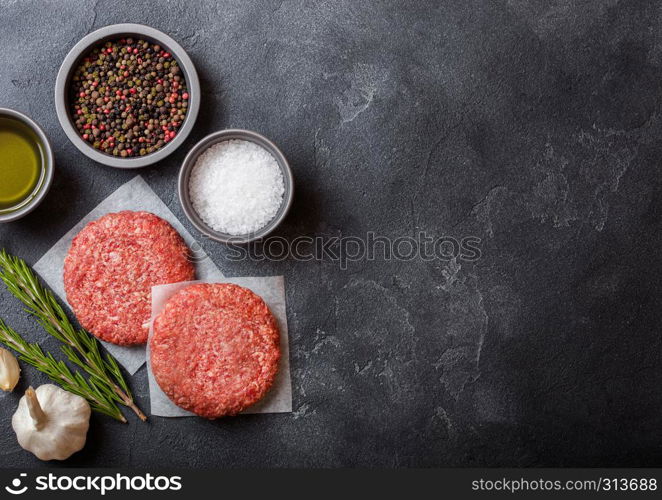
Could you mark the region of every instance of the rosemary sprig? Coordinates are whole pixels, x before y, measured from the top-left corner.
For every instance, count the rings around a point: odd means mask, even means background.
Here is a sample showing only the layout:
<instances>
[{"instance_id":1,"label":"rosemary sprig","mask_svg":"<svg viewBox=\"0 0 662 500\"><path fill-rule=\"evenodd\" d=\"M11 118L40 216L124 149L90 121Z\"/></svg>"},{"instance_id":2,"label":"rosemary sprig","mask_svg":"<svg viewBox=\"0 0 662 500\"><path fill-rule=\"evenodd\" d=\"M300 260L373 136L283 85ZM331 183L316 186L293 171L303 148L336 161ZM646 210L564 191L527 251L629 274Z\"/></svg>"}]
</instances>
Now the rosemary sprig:
<instances>
[{"instance_id":1,"label":"rosemary sprig","mask_svg":"<svg viewBox=\"0 0 662 500\"><path fill-rule=\"evenodd\" d=\"M70 361L84 370L90 375L90 383L109 390L116 401L130 408L144 421L146 417L141 410L137 407L116 361L111 355L102 356L97 340L84 330L75 328L50 290L41 285L35 274L23 260L2 250L0 254L0 277L11 293L26 306L28 312L35 316L40 325L51 335L63 343L62 350Z\"/></svg>"},{"instance_id":2,"label":"rosemary sprig","mask_svg":"<svg viewBox=\"0 0 662 500\"><path fill-rule=\"evenodd\" d=\"M33 366L47 375L55 382L59 384L65 389L86 399L94 410L126 423L127 422L116 403L113 391L109 392L106 386L96 384L91 378L89 382L78 372L72 373L65 363L57 360L49 353L44 353L38 344L26 342L17 332L8 326L0 318L0 342L18 353L20 359Z\"/></svg>"}]
</instances>

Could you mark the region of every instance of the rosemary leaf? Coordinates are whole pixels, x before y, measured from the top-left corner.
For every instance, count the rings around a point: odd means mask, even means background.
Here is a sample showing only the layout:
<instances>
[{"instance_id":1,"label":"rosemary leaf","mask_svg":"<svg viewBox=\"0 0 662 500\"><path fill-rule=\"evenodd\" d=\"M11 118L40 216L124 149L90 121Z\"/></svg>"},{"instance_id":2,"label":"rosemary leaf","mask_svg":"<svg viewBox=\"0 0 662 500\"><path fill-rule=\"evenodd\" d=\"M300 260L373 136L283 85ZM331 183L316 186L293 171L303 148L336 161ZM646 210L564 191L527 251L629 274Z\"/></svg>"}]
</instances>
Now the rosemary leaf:
<instances>
[{"instance_id":1,"label":"rosemary leaf","mask_svg":"<svg viewBox=\"0 0 662 500\"><path fill-rule=\"evenodd\" d=\"M52 380L60 385L66 390L86 399L93 410L109 416L125 423L125 419L116 403L116 395L104 385L94 383L91 379L89 383L79 372L72 373L65 363L57 360L49 353L44 353L38 344L25 341L19 334L0 319L0 342L18 353L21 360L31 365L48 376Z\"/></svg>"},{"instance_id":2,"label":"rosemary leaf","mask_svg":"<svg viewBox=\"0 0 662 500\"><path fill-rule=\"evenodd\" d=\"M10 292L26 306L28 312L33 315L46 332L63 343L62 350L70 361L81 368L90 375L90 383L114 395L113 399L130 408L144 421L146 417L135 403L117 363L111 355L102 356L97 340L84 330L75 328L52 292L42 285L35 274L24 261L1 250L0 255L0 278L5 284Z\"/></svg>"}]
</instances>

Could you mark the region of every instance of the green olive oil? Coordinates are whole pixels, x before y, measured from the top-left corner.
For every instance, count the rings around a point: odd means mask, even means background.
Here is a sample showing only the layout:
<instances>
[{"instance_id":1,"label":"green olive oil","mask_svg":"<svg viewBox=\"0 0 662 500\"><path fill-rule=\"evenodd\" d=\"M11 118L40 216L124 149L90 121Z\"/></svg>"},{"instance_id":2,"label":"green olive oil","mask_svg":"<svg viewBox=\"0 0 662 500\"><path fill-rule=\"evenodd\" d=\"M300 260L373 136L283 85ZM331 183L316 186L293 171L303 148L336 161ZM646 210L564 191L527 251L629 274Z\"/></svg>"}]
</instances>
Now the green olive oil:
<instances>
[{"instance_id":1,"label":"green olive oil","mask_svg":"<svg viewBox=\"0 0 662 500\"><path fill-rule=\"evenodd\" d=\"M0 116L0 211L14 208L33 195L42 175L43 164L42 145L35 133L26 125L17 119Z\"/></svg>"}]
</instances>

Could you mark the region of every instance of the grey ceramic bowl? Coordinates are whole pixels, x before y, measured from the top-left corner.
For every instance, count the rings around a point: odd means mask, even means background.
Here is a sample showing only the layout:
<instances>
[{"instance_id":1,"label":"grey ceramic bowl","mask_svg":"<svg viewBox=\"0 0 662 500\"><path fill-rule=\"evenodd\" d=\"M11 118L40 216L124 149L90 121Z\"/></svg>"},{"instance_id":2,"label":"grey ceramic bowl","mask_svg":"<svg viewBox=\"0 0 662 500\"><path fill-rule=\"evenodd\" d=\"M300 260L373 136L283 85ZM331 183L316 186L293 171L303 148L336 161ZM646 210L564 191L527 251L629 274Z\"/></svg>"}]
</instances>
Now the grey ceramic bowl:
<instances>
[{"instance_id":1,"label":"grey ceramic bowl","mask_svg":"<svg viewBox=\"0 0 662 500\"><path fill-rule=\"evenodd\" d=\"M176 150L185 140L194 126L200 107L200 85L198 76L192 61L181 46L169 36L153 28L137 24L116 24L99 29L81 39L70 51L63 61L57 77L55 91L55 100L57 115L64 132L73 144L84 154L95 161L112 167L128 169L138 168L153 164L165 158ZM130 158L115 157L96 150L79 136L71 118L69 103L69 87L71 79L82 58L96 45L107 41L128 36L137 37L163 46L176 58L185 77L190 97L188 109L185 119L175 138L161 149L146 156Z\"/></svg>"},{"instance_id":2,"label":"grey ceramic bowl","mask_svg":"<svg viewBox=\"0 0 662 500\"><path fill-rule=\"evenodd\" d=\"M239 129L228 129L208 135L196 144L187 155L180 170L178 182L178 190L180 202L186 215L193 225L203 234L213 240L225 243L243 244L263 238L272 232L286 216L291 206L294 192L294 182L292 172L286 158L275 144L263 136L255 132ZM192 205L189 193L189 183L191 172L199 156L214 144L233 139L251 141L267 150L276 160L282 172L285 190L282 202L276 215L266 226L255 232L242 235L233 235L216 231L207 225L198 215Z\"/></svg>"},{"instance_id":3,"label":"grey ceramic bowl","mask_svg":"<svg viewBox=\"0 0 662 500\"><path fill-rule=\"evenodd\" d=\"M0 223L14 221L26 215L36 208L41 202L51 187L54 171L54 158L52 149L49 140L39 125L34 121L25 115L19 112L10 109L0 108L0 118L7 118L16 120L21 122L33 131L40 141L40 150L42 162L42 173L32 194L16 206L5 209L0 209Z\"/></svg>"}]
</instances>

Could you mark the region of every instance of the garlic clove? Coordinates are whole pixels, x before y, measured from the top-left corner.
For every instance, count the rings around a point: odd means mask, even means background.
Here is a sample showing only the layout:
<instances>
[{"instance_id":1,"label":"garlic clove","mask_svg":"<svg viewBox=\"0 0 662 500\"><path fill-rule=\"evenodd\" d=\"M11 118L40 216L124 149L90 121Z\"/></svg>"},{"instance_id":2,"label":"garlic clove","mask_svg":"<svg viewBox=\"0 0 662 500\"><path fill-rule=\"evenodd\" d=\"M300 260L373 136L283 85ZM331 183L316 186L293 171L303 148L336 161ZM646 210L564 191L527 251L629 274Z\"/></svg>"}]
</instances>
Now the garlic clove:
<instances>
[{"instance_id":1,"label":"garlic clove","mask_svg":"<svg viewBox=\"0 0 662 500\"><path fill-rule=\"evenodd\" d=\"M20 368L17 360L15 356L7 350L3 348L0 348L0 388L4 391L11 391L14 389L18 382L20 374Z\"/></svg>"}]
</instances>

